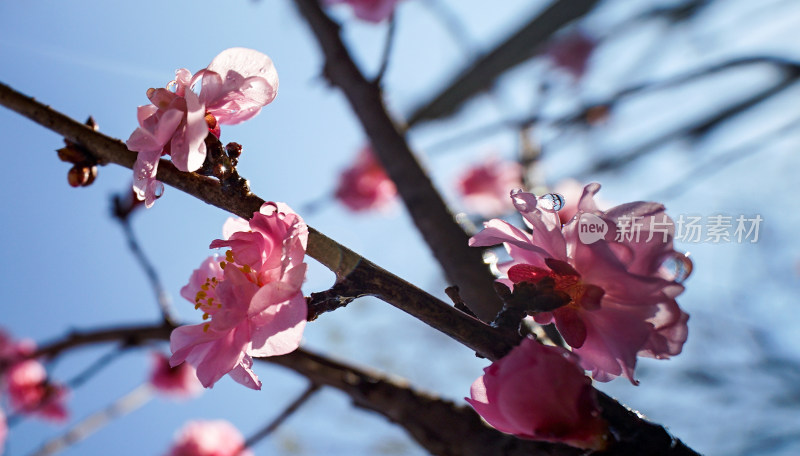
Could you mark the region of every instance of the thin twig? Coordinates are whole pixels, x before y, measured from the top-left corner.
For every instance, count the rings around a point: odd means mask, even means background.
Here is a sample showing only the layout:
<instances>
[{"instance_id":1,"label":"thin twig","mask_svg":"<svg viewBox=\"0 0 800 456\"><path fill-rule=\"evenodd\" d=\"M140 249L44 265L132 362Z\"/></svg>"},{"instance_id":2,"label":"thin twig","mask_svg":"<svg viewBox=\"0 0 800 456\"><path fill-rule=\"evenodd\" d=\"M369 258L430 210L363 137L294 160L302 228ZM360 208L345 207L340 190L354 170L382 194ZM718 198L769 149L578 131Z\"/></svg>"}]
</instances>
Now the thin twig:
<instances>
[{"instance_id":1,"label":"thin twig","mask_svg":"<svg viewBox=\"0 0 800 456\"><path fill-rule=\"evenodd\" d=\"M378 71L372 82L375 86L381 86L383 78L388 68L395 38L397 25L396 14L393 13L390 18L383 49L380 66Z\"/></svg>"},{"instance_id":2,"label":"thin twig","mask_svg":"<svg viewBox=\"0 0 800 456\"><path fill-rule=\"evenodd\" d=\"M66 382L66 384L69 388L74 389L78 388L105 368L108 367L112 360L118 357L130 347L124 344L121 344L101 356L79 373Z\"/></svg>"},{"instance_id":3,"label":"thin twig","mask_svg":"<svg viewBox=\"0 0 800 456\"><path fill-rule=\"evenodd\" d=\"M174 311L170 296L161 282L159 275L154 266L142 249L131 225L130 218L123 218L115 217L119 222L122 227L126 237L128 246L144 272L155 294L157 303L161 312L162 317L166 322L170 322L174 321Z\"/></svg>"},{"instance_id":4,"label":"thin twig","mask_svg":"<svg viewBox=\"0 0 800 456\"><path fill-rule=\"evenodd\" d=\"M152 398L152 390L148 383L139 386L104 409L89 416L74 426L64 434L44 443L32 456L48 456L53 455L88 437L114 419L125 415L139 408Z\"/></svg>"},{"instance_id":5,"label":"thin twig","mask_svg":"<svg viewBox=\"0 0 800 456\"><path fill-rule=\"evenodd\" d=\"M320 389L320 384L312 383L304 390L305 391L283 410L283 412L276 417L262 429L251 436L247 439L237 454L239 454L248 448L252 448L257 443L270 435L280 426L293 414L298 410Z\"/></svg>"},{"instance_id":6,"label":"thin twig","mask_svg":"<svg viewBox=\"0 0 800 456\"><path fill-rule=\"evenodd\" d=\"M461 48L466 57L473 59L478 55L478 48L475 41L470 34L464 24L450 7L442 0L425 0L420 3L429 9L440 22L451 36L456 45Z\"/></svg>"}]
</instances>

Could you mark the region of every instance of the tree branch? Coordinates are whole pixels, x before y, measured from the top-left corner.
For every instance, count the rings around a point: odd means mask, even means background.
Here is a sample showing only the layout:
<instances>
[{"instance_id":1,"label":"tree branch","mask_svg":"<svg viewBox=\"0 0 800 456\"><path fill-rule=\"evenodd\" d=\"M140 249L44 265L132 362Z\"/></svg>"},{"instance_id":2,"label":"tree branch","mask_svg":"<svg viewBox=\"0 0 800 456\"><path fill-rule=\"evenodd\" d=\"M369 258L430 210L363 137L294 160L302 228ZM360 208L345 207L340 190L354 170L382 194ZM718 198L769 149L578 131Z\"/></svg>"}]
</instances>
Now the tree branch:
<instances>
[{"instance_id":1,"label":"tree branch","mask_svg":"<svg viewBox=\"0 0 800 456\"><path fill-rule=\"evenodd\" d=\"M594 0L560 0L552 4L488 54L473 62L442 90L429 101L416 108L409 117L407 123L411 126L424 121L446 116L454 112L464 103L472 97L490 87L497 77L513 67L527 60L541 51L540 46L565 25L587 14L598 1Z\"/></svg>"},{"instance_id":2,"label":"tree branch","mask_svg":"<svg viewBox=\"0 0 800 456\"><path fill-rule=\"evenodd\" d=\"M399 129L384 107L380 87L366 80L352 59L339 34L339 26L326 15L316 0L295 0L296 5L311 28L325 56L324 73L331 83L342 90L370 140L374 151L390 178L394 181L412 219L447 276L461 291L465 301L482 320L491 321L503 305L491 289L494 278L482 260L482 250L468 247L468 237L457 223L427 175L416 159Z\"/></svg>"}]
</instances>

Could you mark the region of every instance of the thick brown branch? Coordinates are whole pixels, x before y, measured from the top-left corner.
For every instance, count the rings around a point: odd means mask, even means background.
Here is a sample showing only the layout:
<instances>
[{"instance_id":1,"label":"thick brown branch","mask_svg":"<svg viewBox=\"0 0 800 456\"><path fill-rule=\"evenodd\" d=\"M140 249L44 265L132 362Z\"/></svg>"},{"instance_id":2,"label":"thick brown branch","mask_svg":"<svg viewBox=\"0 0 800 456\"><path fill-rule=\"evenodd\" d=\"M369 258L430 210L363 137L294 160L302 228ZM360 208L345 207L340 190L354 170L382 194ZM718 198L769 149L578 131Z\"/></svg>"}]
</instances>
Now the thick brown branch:
<instances>
[{"instance_id":1,"label":"thick brown branch","mask_svg":"<svg viewBox=\"0 0 800 456\"><path fill-rule=\"evenodd\" d=\"M335 388L350 396L356 406L374 411L405 428L415 440L433 454L482 456L490 454L517 455L555 455L572 456L586 453L567 446L520 440L487 427L469 407L457 405L416 390L404 382L367 370L354 367L304 350L299 349L287 355L257 359L286 367L308 378L312 383ZM602 455L639 456L677 456L697 454L669 434L660 426L647 422L603 393L598 392L603 413L619 442ZM119 327L88 332L74 332L62 340L41 347L33 356L54 357L69 349L96 343L123 341L130 343L142 343L149 340L168 340L173 326L163 324L155 326Z\"/></svg>"},{"instance_id":2,"label":"thick brown branch","mask_svg":"<svg viewBox=\"0 0 800 456\"><path fill-rule=\"evenodd\" d=\"M537 16L488 54L472 63L431 100L413 111L408 120L408 125L413 125L422 121L443 117L455 111L466 101L477 94L488 89L499 76L511 68L529 59L541 51L540 47L544 42L565 25L583 16L593 8L598 0L561 0L554 3Z\"/></svg>"},{"instance_id":3,"label":"thick brown branch","mask_svg":"<svg viewBox=\"0 0 800 456\"><path fill-rule=\"evenodd\" d=\"M481 250L468 247L468 236L457 223L427 175L416 159L400 130L384 108L380 87L366 80L351 58L339 35L339 26L326 15L316 0L296 0L295 2L311 28L325 56L325 74L332 84L341 88L364 129L379 160L395 184L415 224L450 280L458 286L465 301L478 316L485 321L491 321L503 305L492 291L493 278L482 259Z\"/></svg>"}]
</instances>

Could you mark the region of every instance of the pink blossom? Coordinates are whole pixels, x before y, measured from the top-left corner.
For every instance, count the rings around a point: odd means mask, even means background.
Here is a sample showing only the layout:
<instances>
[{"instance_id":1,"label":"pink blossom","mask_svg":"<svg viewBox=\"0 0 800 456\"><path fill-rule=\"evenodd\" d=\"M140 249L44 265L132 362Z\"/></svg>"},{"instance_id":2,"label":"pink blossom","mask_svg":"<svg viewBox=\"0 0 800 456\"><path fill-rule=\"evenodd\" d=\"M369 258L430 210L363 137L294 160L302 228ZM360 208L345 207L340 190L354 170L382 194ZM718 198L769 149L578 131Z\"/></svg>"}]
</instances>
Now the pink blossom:
<instances>
[{"instance_id":1,"label":"pink blossom","mask_svg":"<svg viewBox=\"0 0 800 456\"><path fill-rule=\"evenodd\" d=\"M245 441L241 433L229 422L222 420L214 421L190 421L179 431L167 456L254 456L250 450L242 450Z\"/></svg>"},{"instance_id":2,"label":"pink blossom","mask_svg":"<svg viewBox=\"0 0 800 456\"><path fill-rule=\"evenodd\" d=\"M399 0L326 0L326 4L331 5L341 3L346 3L352 7L356 17L363 20L376 23L380 22L390 17L394 11L396 4Z\"/></svg>"},{"instance_id":3,"label":"pink blossom","mask_svg":"<svg viewBox=\"0 0 800 456\"><path fill-rule=\"evenodd\" d=\"M585 449L603 450L607 444L607 424L602 418L591 381L578 365L575 355L559 347L545 346L530 338L526 338L508 354L485 369L484 374L473 383L471 390L471 398L465 398L487 422L498 430L524 438L566 444Z\"/></svg>"},{"instance_id":4,"label":"pink blossom","mask_svg":"<svg viewBox=\"0 0 800 456\"><path fill-rule=\"evenodd\" d=\"M536 282L546 277L552 278L556 289L570 298L568 304L551 312L541 312L534 315L536 322L543 324L554 322L561 334L596 380L605 381L624 374L632 383L637 355L664 358L679 354L686 339L688 315L679 308L674 298L684 290L682 286L665 273L662 264L671 259L689 260L672 248L673 222L665 215L663 206L656 203L637 202L620 205L603 212L598 209L593 198L601 185L588 184L578 204L578 216L562 227L556 213L539 208L535 195L520 192L512 194L514 204L532 229L531 235L501 220L495 219L485 223L485 229L470 240L471 246L486 246L503 243L513 260L499 266L508 276L503 282L509 285L525 281ZM609 228L604 237L589 243L581 242L580 220L598 220ZM615 238L626 219L635 219L641 225L637 239Z\"/></svg>"},{"instance_id":5,"label":"pink blossom","mask_svg":"<svg viewBox=\"0 0 800 456\"><path fill-rule=\"evenodd\" d=\"M495 157L491 157L486 160L468 169L460 178L457 184L458 190L468 211L477 213L484 217L491 217L501 215L514 210L514 206L508 197L510 190L522 187L522 168L518 163L510 161L502 161Z\"/></svg>"},{"instance_id":6,"label":"pink blossom","mask_svg":"<svg viewBox=\"0 0 800 456\"><path fill-rule=\"evenodd\" d=\"M176 78L167 85L167 89L148 89L147 94L151 104L139 107L137 113L139 125L127 141L128 148L139 153L134 168L134 189L139 199L146 201L146 206L150 208L163 189L163 185L155 179L159 160L162 155L170 155L175 166L182 171L191 172L201 168L206 156L205 139L210 130L219 137L219 124L237 124L258 114L262 107L270 103L276 97L278 86L278 77L271 59L258 51L242 48L231 48L220 53L207 67L193 76L187 69L176 70Z\"/></svg>"},{"instance_id":7,"label":"pink blossom","mask_svg":"<svg viewBox=\"0 0 800 456\"><path fill-rule=\"evenodd\" d=\"M564 70L570 74L576 79L580 79L584 74L588 65L588 62L597 44L595 39L583 31L579 30L557 38L547 49L546 54L553 62L558 67Z\"/></svg>"},{"instance_id":8,"label":"pink blossom","mask_svg":"<svg viewBox=\"0 0 800 456\"><path fill-rule=\"evenodd\" d=\"M394 184L389 178L381 165L376 159L370 147L365 147L360 152L354 164L342 173L335 195L343 204L353 211L363 211L384 208L393 201L396 195L396 188Z\"/></svg>"},{"instance_id":9,"label":"pink blossom","mask_svg":"<svg viewBox=\"0 0 800 456\"><path fill-rule=\"evenodd\" d=\"M165 395L180 398L184 398L194 396L198 394L202 391L202 387L197 378L195 369L187 362L175 367L170 367L169 358L160 353L152 353L152 366L150 376L150 384L159 392Z\"/></svg>"},{"instance_id":10,"label":"pink blossom","mask_svg":"<svg viewBox=\"0 0 800 456\"><path fill-rule=\"evenodd\" d=\"M275 356L291 352L299 346L307 315L306 301L301 291L307 265L303 261L307 244L308 230L302 219L284 203L266 203L245 226L242 222L227 222L226 231L230 233L229 239L212 241L211 248L229 247L223 260L212 257L205 260L199 269L195 270L181 294L204 312L203 320L211 320L202 324L177 328L171 333L172 367L187 361L197 367L197 375L204 387L210 387L227 373L237 382L254 389L260 389L261 383L251 369L253 357ZM239 231L230 231L231 225L243 228Z\"/></svg>"},{"instance_id":11,"label":"pink blossom","mask_svg":"<svg viewBox=\"0 0 800 456\"><path fill-rule=\"evenodd\" d=\"M18 412L28 414L35 414L54 421L65 421L68 416L64 403L67 393L66 387L49 382L45 368L38 361L30 359L16 363L8 371L6 377L6 386L11 406Z\"/></svg>"},{"instance_id":12,"label":"pink blossom","mask_svg":"<svg viewBox=\"0 0 800 456\"><path fill-rule=\"evenodd\" d=\"M25 339L16 341L0 327L0 367L3 366L10 365L16 362L24 359L29 355L34 352L36 347L34 342L29 339Z\"/></svg>"}]
</instances>

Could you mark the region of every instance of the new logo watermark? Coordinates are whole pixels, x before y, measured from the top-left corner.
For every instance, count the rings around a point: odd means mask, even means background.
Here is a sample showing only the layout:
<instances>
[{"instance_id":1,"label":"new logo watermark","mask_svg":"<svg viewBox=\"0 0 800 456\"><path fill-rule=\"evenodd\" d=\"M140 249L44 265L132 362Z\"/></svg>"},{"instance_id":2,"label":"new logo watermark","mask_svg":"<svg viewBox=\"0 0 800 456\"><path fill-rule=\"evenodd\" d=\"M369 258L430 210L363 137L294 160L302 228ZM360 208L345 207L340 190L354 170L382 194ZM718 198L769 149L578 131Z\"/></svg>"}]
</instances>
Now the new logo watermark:
<instances>
[{"instance_id":1,"label":"new logo watermark","mask_svg":"<svg viewBox=\"0 0 800 456\"><path fill-rule=\"evenodd\" d=\"M605 237L609 230L608 224L598 216L588 213L582 213L578 221L579 240L585 244L591 244Z\"/></svg>"},{"instance_id":2,"label":"new logo watermark","mask_svg":"<svg viewBox=\"0 0 800 456\"><path fill-rule=\"evenodd\" d=\"M671 239L678 242L695 243L756 243L759 238L759 231L763 218L758 214L752 217L741 215L737 217L719 214L710 216L680 215L673 221L662 214L661 217L648 217L629 215L620 216L616 220L616 230L614 240L620 242L667 242ZM611 228L608 223L594 214L582 213L578 221L579 240L585 244L592 244L605 237Z\"/></svg>"}]
</instances>

